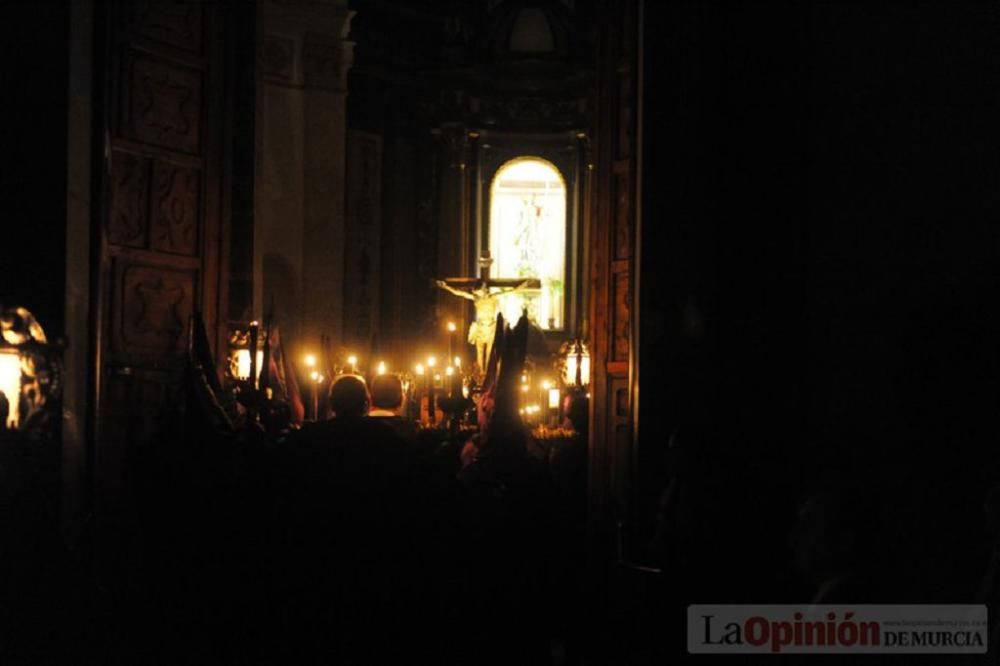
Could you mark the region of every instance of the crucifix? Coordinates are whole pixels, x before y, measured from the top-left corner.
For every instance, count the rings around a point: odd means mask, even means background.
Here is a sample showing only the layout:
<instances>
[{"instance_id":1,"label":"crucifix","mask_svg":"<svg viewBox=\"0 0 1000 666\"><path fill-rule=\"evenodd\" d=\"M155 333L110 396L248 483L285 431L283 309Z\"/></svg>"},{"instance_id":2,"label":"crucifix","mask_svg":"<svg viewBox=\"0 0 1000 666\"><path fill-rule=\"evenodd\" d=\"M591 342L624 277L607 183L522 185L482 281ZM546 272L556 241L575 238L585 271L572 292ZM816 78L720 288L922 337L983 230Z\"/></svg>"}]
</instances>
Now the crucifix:
<instances>
[{"instance_id":1,"label":"crucifix","mask_svg":"<svg viewBox=\"0 0 1000 666\"><path fill-rule=\"evenodd\" d=\"M493 260L488 250L484 250L479 260L480 274L479 278L448 278L436 281L437 286L459 297L474 301L477 319L469 326L468 342L476 346L476 358L480 373L485 372L495 332L499 295L541 288L541 282L536 278L490 278L490 270Z\"/></svg>"}]
</instances>

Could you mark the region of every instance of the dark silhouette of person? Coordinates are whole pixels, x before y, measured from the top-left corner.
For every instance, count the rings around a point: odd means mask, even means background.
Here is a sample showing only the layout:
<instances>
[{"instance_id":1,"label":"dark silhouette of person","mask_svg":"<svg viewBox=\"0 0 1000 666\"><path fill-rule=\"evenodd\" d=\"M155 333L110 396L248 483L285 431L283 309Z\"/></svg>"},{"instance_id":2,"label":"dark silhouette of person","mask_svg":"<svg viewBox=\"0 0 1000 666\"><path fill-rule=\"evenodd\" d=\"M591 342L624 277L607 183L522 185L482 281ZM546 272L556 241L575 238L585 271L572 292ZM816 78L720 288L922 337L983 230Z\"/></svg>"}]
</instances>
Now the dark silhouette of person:
<instances>
[{"instance_id":1,"label":"dark silhouette of person","mask_svg":"<svg viewBox=\"0 0 1000 666\"><path fill-rule=\"evenodd\" d=\"M316 658L353 663L382 663L409 650L421 652L421 644L413 634L403 638L398 628L414 629L425 591L433 584L421 569L425 565L426 525L434 522L421 498L417 459L411 448L383 418L368 418L370 399L366 382L359 376L343 375L332 384L328 397L333 418L304 426L285 446L278 485L280 500L278 519L282 543L276 563L278 603L286 609L278 657L284 663L307 663ZM396 639L387 641L372 627L392 627Z\"/></svg>"},{"instance_id":2,"label":"dark silhouette of person","mask_svg":"<svg viewBox=\"0 0 1000 666\"><path fill-rule=\"evenodd\" d=\"M405 440L410 443L416 443L418 435L418 428L414 422L401 416L403 401L402 383L399 376L392 374L377 375L372 381L371 388L371 403L372 407L368 413L369 417L377 419L390 426Z\"/></svg>"},{"instance_id":3,"label":"dark silhouette of person","mask_svg":"<svg viewBox=\"0 0 1000 666\"><path fill-rule=\"evenodd\" d=\"M10 411L10 403L3 391L0 391L0 431L7 429Z\"/></svg>"}]
</instances>

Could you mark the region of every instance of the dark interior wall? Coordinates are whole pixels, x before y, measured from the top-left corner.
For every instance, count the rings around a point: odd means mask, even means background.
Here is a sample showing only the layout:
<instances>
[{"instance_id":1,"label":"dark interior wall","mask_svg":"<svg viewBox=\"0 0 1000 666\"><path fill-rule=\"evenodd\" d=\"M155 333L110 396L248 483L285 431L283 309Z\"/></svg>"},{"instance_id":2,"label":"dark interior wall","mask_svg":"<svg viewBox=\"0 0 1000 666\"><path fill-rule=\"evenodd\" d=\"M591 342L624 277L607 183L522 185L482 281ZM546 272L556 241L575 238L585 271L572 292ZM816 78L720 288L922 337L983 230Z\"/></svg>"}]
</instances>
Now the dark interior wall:
<instances>
[{"instance_id":1,"label":"dark interior wall","mask_svg":"<svg viewBox=\"0 0 1000 666\"><path fill-rule=\"evenodd\" d=\"M234 98L232 122L232 174L231 203L228 311L226 316L231 324L243 324L253 318L254 207L256 74L255 70L256 48L256 0L241 0L238 11L229 11L226 17L232 27L228 34L228 54L232 61L230 65L234 80Z\"/></svg>"},{"instance_id":2,"label":"dark interior wall","mask_svg":"<svg viewBox=\"0 0 1000 666\"><path fill-rule=\"evenodd\" d=\"M700 546L733 566L718 584L732 596L751 572L787 566L785 539L797 501L822 478L839 476L885 495L895 552L926 596L961 599L981 570L981 502L996 474L997 338L996 323L1000 154L997 129L1000 10L977 3L766 2L762 3L647 2L641 333L643 366L640 414L663 413L666 418L641 420L640 471L647 515L672 468L665 461L666 438L678 427L699 452L695 471L722 489L696 510L718 526ZM759 585L776 589L766 575Z\"/></svg>"},{"instance_id":3,"label":"dark interior wall","mask_svg":"<svg viewBox=\"0 0 1000 666\"><path fill-rule=\"evenodd\" d=\"M65 280L67 107L68 89L68 3L64 0L29 1L14 0L0 8L0 90L4 91L3 120L0 124L0 272L0 303L6 306L22 305L32 310L50 336L62 335L64 326Z\"/></svg>"}]
</instances>

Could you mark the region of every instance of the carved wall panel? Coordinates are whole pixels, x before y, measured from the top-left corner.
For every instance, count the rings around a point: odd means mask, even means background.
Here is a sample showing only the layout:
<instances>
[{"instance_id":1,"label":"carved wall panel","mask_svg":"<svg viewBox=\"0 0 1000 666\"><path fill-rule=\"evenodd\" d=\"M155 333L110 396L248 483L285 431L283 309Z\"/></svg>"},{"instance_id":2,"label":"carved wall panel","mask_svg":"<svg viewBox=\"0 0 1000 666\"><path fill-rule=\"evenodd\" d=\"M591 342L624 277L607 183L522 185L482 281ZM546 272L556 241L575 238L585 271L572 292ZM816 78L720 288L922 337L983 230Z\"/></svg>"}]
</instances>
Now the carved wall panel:
<instances>
[{"instance_id":1,"label":"carved wall panel","mask_svg":"<svg viewBox=\"0 0 1000 666\"><path fill-rule=\"evenodd\" d=\"M182 382L189 317L196 308L202 312L216 356L225 339L218 312L225 309L227 240L221 230L227 213L231 143L224 140L233 122L225 32L253 9L252 3L191 0L112 0L94 3L95 23L109 29L96 31L94 51L108 55L95 70L94 99L110 101L95 106L96 140L110 143L105 168L93 170L106 197L99 205L108 242L101 244L93 313L100 348L94 358L93 516L96 569L103 585L121 592L130 584L125 573L133 570L133 524L127 519L141 502L134 485L136 450L161 437Z\"/></svg>"},{"instance_id":2,"label":"carved wall panel","mask_svg":"<svg viewBox=\"0 0 1000 666\"><path fill-rule=\"evenodd\" d=\"M629 272L619 272L614 275L612 290L613 321L612 338L612 348L611 361L627 361L629 353L629 333L630 301Z\"/></svg>"},{"instance_id":3,"label":"carved wall panel","mask_svg":"<svg viewBox=\"0 0 1000 666\"><path fill-rule=\"evenodd\" d=\"M629 71L620 72L618 96L619 102L618 115L617 158L622 159L630 158L632 154L634 141L634 93L632 81L633 77Z\"/></svg>"},{"instance_id":4,"label":"carved wall panel","mask_svg":"<svg viewBox=\"0 0 1000 666\"><path fill-rule=\"evenodd\" d=\"M178 66L167 65L142 56L134 56L130 62L130 89L124 133L131 139L191 154L197 153L201 146L201 124L202 76L200 72Z\"/></svg>"},{"instance_id":5,"label":"carved wall panel","mask_svg":"<svg viewBox=\"0 0 1000 666\"><path fill-rule=\"evenodd\" d=\"M111 197L110 211L106 223L108 241L113 244L134 247L145 247L148 224L148 198L149 166L147 159L126 152L116 151L112 154L110 183Z\"/></svg>"},{"instance_id":6,"label":"carved wall panel","mask_svg":"<svg viewBox=\"0 0 1000 666\"><path fill-rule=\"evenodd\" d=\"M627 387L625 387L616 389L616 405L615 412L618 417L627 418L629 415L629 395Z\"/></svg>"},{"instance_id":7,"label":"carved wall panel","mask_svg":"<svg viewBox=\"0 0 1000 666\"><path fill-rule=\"evenodd\" d=\"M200 51L202 44L202 4L197 0L133 0L132 9L132 29L137 34L176 47L190 51Z\"/></svg>"},{"instance_id":8,"label":"carved wall panel","mask_svg":"<svg viewBox=\"0 0 1000 666\"><path fill-rule=\"evenodd\" d=\"M157 161L153 168L153 203L151 217L151 248L158 251L189 255L195 254L198 246L200 209L200 173L192 169Z\"/></svg>"},{"instance_id":9,"label":"carved wall panel","mask_svg":"<svg viewBox=\"0 0 1000 666\"><path fill-rule=\"evenodd\" d=\"M614 260L627 259L631 256L632 227L631 210L631 200L632 194L629 170L627 162L616 165L614 177Z\"/></svg>"},{"instance_id":10,"label":"carved wall panel","mask_svg":"<svg viewBox=\"0 0 1000 666\"><path fill-rule=\"evenodd\" d=\"M188 319L193 311L195 299L196 272L135 265L119 265L117 281L121 289L115 311L116 351L129 353L142 352L164 352L184 349L186 340L185 335Z\"/></svg>"}]
</instances>

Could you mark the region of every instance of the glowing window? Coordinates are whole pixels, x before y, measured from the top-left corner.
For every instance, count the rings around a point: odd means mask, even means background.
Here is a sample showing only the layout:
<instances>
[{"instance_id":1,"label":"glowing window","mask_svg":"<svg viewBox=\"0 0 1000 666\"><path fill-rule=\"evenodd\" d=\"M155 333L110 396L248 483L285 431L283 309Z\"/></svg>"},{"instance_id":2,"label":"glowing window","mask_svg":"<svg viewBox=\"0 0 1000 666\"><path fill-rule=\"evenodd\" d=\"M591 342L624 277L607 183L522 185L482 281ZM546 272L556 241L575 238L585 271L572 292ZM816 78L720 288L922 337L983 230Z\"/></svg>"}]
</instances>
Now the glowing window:
<instances>
[{"instance_id":1,"label":"glowing window","mask_svg":"<svg viewBox=\"0 0 1000 666\"><path fill-rule=\"evenodd\" d=\"M491 187L491 197L489 249L494 260L492 275L497 278L539 278L542 289L500 296L500 305L505 318L514 322L526 306L529 315L542 329L562 329L564 321L564 300L567 192L564 180L555 166L541 158L525 157L509 161L498 170Z\"/></svg>"}]
</instances>

